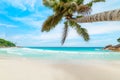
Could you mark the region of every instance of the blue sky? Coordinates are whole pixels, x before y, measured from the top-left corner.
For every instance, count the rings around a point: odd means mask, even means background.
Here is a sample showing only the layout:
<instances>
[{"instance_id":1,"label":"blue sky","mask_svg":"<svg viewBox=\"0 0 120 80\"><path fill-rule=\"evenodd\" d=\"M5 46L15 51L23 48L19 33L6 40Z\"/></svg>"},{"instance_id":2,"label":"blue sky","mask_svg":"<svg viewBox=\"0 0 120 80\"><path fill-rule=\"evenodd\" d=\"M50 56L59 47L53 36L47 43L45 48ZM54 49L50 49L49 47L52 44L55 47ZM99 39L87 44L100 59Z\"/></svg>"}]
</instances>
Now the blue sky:
<instances>
[{"instance_id":1,"label":"blue sky","mask_svg":"<svg viewBox=\"0 0 120 80\"><path fill-rule=\"evenodd\" d=\"M41 32L41 27L44 21L48 16L52 14L52 11L42 5L42 0L13 0L15 1L7 0L0 0L0 6L1 4L0 11L0 38L2 38L15 42L17 45L22 46L61 46L60 41L61 43L61 38L63 30L63 24L61 23L54 29L47 33L46 32L42 33ZM96 23L87 23L82 24L81 23L82 27L88 28L87 29L90 35L90 39L91 38L89 42L84 42L84 40L79 36L77 34L74 30L70 28L69 30L69 34L65 43L64 46L76 46L76 47L80 46L84 47L91 46L89 47L96 46L104 46L110 44L117 44L117 43L116 39L120 37L120 22L98 22ZM109 10L118 9L120 9L120 0L106 0L106 2L104 3L95 3L92 9L92 14ZM84 1L87 2L91 0L89 0Z\"/></svg>"}]
</instances>

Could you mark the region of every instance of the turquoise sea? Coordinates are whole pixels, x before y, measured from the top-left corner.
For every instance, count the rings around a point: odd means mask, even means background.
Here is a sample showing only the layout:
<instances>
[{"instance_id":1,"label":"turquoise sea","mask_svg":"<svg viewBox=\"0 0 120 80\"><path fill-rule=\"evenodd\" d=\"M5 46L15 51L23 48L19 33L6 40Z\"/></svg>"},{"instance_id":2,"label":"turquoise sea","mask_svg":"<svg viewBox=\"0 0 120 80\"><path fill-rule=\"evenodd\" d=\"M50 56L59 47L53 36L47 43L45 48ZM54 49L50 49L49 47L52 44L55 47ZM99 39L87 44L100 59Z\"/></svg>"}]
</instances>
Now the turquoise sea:
<instances>
[{"instance_id":1,"label":"turquoise sea","mask_svg":"<svg viewBox=\"0 0 120 80\"><path fill-rule=\"evenodd\" d=\"M82 59L89 60L98 59L102 60L100 59L105 60L103 59L108 60L119 60L120 58L120 52L113 52L105 50L104 51L102 47L26 47L24 48L0 48L0 55L9 56L15 56L19 57L32 58L47 59L60 59L64 60L69 59L79 59L84 60Z\"/></svg>"}]
</instances>

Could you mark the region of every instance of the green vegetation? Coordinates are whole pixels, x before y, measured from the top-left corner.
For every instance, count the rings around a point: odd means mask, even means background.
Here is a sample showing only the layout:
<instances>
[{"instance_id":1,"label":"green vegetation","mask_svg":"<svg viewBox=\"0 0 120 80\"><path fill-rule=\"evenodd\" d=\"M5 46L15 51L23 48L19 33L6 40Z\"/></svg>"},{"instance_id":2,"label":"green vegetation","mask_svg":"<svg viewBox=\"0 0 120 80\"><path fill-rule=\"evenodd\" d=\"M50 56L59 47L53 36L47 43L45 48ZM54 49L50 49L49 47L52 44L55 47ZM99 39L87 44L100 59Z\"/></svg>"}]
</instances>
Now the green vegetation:
<instances>
[{"instance_id":1,"label":"green vegetation","mask_svg":"<svg viewBox=\"0 0 120 80\"><path fill-rule=\"evenodd\" d=\"M11 42L0 38L0 47L15 47L16 45L15 44Z\"/></svg>"},{"instance_id":2,"label":"green vegetation","mask_svg":"<svg viewBox=\"0 0 120 80\"><path fill-rule=\"evenodd\" d=\"M68 33L69 27L74 28L79 35L82 36L85 41L88 41L90 39L89 36L89 35L86 29L81 27L82 26L75 21L72 20L75 18L81 18L85 16L90 14L92 5L93 5L93 3L101 2L105 2L105 0L92 0L89 2L85 4L84 5L84 0L43 0L43 4L47 7L53 10L53 15L49 16L47 20L44 23L42 27L42 32L44 31L48 32L52 29L55 28L58 23L63 19L64 23L63 34L61 43L64 44L65 41Z\"/></svg>"},{"instance_id":3,"label":"green vegetation","mask_svg":"<svg viewBox=\"0 0 120 80\"><path fill-rule=\"evenodd\" d=\"M120 44L120 38L119 38L117 40Z\"/></svg>"}]
</instances>

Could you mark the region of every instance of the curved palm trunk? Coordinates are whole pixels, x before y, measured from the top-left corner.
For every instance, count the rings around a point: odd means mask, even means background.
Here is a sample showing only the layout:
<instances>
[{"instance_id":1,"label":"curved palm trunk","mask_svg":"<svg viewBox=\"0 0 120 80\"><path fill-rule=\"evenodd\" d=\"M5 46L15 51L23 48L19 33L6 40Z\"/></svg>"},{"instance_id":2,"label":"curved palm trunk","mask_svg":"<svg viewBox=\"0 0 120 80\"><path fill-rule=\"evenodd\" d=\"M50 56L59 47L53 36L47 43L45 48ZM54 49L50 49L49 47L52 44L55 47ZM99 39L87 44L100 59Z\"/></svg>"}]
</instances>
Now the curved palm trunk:
<instances>
[{"instance_id":1,"label":"curved palm trunk","mask_svg":"<svg viewBox=\"0 0 120 80\"><path fill-rule=\"evenodd\" d=\"M93 15L80 18L72 19L75 20L77 22L84 23L97 22L101 21L99 22L104 21L120 21L120 9L115 9L117 10L108 11L96 14Z\"/></svg>"}]
</instances>

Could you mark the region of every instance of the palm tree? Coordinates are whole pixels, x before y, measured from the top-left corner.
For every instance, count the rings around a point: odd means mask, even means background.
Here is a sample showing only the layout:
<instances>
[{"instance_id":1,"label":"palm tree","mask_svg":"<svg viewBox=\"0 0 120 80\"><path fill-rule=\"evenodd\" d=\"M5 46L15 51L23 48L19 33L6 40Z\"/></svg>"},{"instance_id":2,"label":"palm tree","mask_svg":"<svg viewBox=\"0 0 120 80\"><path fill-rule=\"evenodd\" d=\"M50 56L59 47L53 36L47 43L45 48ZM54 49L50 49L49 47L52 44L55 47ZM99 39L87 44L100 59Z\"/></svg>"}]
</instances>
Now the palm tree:
<instances>
[{"instance_id":1,"label":"palm tree","mask_svg":"<svg viewBox=\"0 0 120 80\"><path fill-rule=\"evenodd\" d=\"M83 23L95 22L104 21L120 21L120 9L116 9L116 10L107 11L100 13L98 13L93 15L87 16L80 18L72 19L73 21Z\"/></svg>"},{"instance_id":2,"label":"palm tree","mask_svg":"<svg viewBox=\"0 0 120 80\"><path fill-rule=\"evenodd\" d=\"M81 27L82 26L75 21L71 19L76 18L80 18L85 16L86 15L90 14L92 5L94 4L92 3L103 2L106 0L93 0L89 2L86 4L84 4L84 0L43 0L43 4L47 7L48 7L53 10L54 14L53 12L53 15L49 16L47 20L43 23L42 28L42 32L44 31L48 32L52 29L56 27L55 26L63 19L64 23L64 30L61 43L64 44L65 41L68 33L68 28L70 27L74 28L79 35L82 36L85 41L88 41L90 39L89 36L89 35L86 29Z\"/></svg>"}]
</instances>

